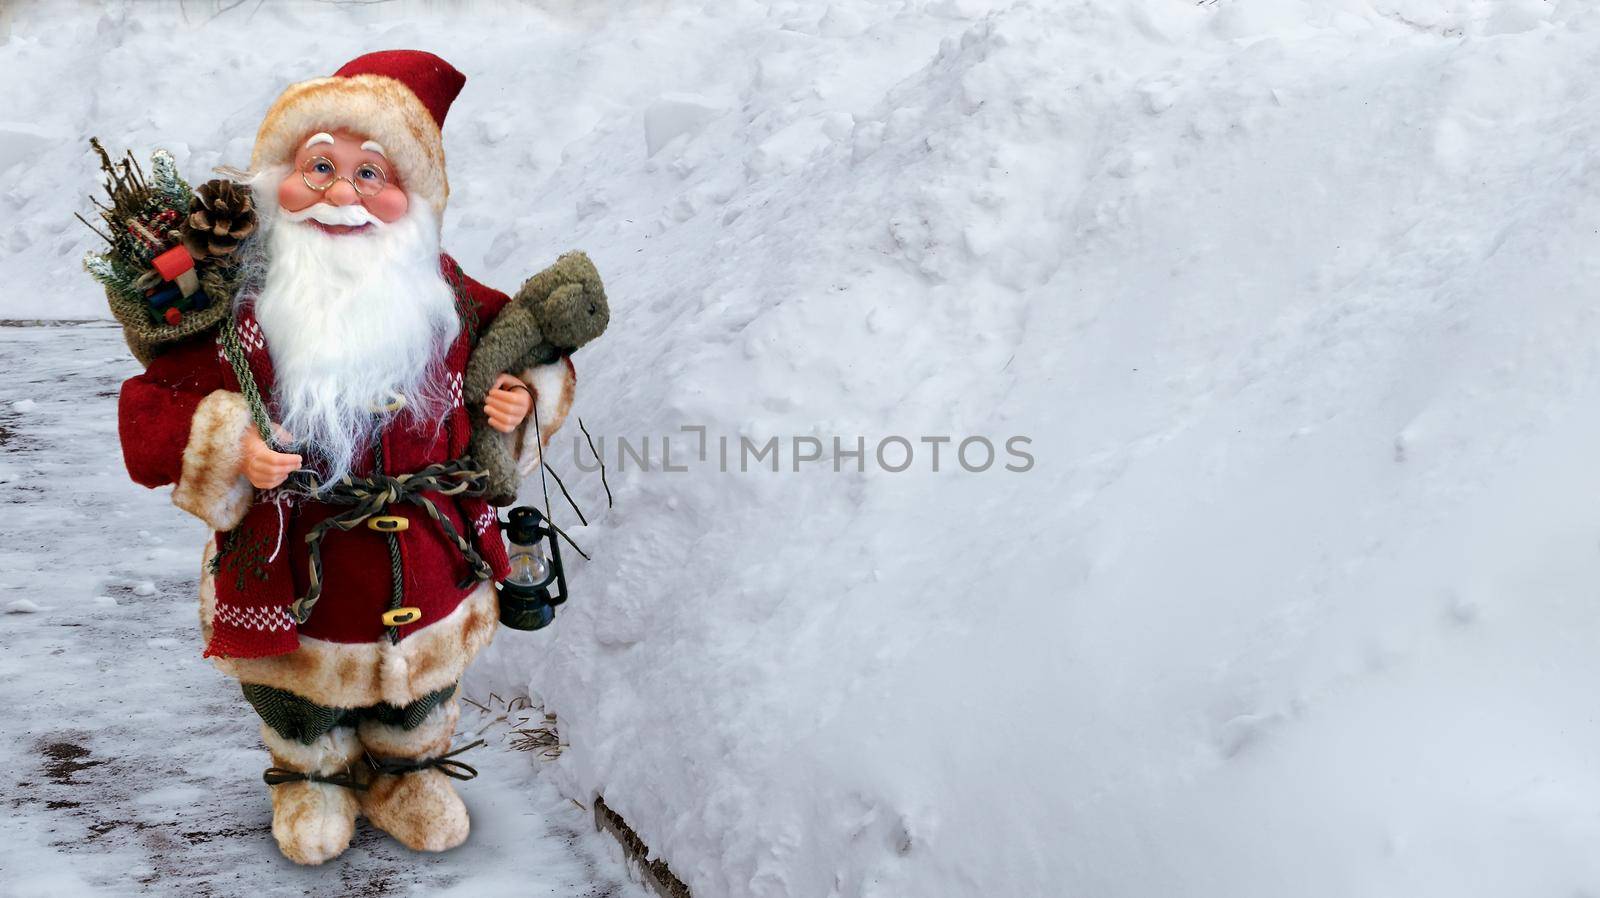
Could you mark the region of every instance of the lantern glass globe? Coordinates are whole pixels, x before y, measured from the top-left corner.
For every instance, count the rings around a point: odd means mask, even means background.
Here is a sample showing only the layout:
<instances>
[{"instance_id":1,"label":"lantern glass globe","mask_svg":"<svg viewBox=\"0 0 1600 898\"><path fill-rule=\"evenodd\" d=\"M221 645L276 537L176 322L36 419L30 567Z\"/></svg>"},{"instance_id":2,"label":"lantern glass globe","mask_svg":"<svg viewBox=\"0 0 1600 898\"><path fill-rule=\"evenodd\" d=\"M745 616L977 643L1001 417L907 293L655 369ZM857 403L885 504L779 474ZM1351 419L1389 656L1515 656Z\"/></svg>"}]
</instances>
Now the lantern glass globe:
<instances>
[{"instance_id":1,"label":"lantern glass globe","mask_svg":"<svg viewBox=\"0 0 1600 898\"><path fill-rule=\"evenodd\" d=\"M510 574L507 578L507 582L518 586L533 587L544 585L551 577L550 564L538 546L515 546L509 556L510 566Z\"/></svg>"}]
</instances>

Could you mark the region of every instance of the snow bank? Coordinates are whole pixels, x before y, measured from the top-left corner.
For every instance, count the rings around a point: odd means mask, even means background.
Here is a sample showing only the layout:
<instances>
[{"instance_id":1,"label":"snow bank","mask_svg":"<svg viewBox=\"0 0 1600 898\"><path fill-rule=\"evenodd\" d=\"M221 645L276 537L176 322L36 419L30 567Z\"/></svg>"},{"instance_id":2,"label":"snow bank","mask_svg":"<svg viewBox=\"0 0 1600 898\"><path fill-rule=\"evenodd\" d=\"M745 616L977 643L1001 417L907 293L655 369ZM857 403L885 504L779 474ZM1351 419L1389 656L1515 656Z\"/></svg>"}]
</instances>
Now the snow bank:
<instances>
[{"instance_id":1,"label":"snow bank","mask_svg":"<svg viewBox=\"0 0 1600 898\"><path fill-rule=\"evenodd\" d=\"M506 288L566 247L584 247L608 276L613 330L580 356L580 414L606 443L615 509L564 444L551 457L594 520L573 533L595 561L573 560L574 601L544 634L503 633L481 673L541 693L570 742L557 774L580 801L599 791L701 896L1265 896L1578 894L1600 889L1598 723L1590 712L1600 520L1593 255L1599 18L1582 3L1523 0L932 2L720 2L544 5L540 8L239 8L185 26L170 6L16 15L0 61L30 160L0 172L6 318L99 314L99 297L74 268L89 239L68 216L93 167L80 136L174 149L187 172L244 160L260 113L283 81L325 71L361 49L415 45L442 52L471 76L446 131L453 191L446 241L472 272ZM163 69L151 64L176 35L200 47L232 28L270 52L219 62L199 50ZM760 448L776 437L781 470L739 470L741 438ZM987 471L967 472L956 450L970 436L997 447ZM616 457L618 436L650 445L652 471ZM1012 436L1034 461L1024 473L1005 470Z\"/></svg>"},{"instance_id":2,"label":"snow bank","mask_svg":"<svg viewBox=\"0 0 1600 898\"><path fill-rule=\"evenodd\" d=\"M1570 5L1191 5L1106 3L979 9L904 65L881 65L872 48L928 19L861 4L853 28L762 49L756 80L734 83L730 112L651 157L661 176L615 185L642 152L599 135L576 146L566 171L609 179L610 215L654 223L648 246L611 264L624 322L593 357L584 414L614 433L669 435L686 423L736 438L844 437L1032 437L1033 471L931 472L924 443L910 472L834 473L828 461L778 473L613 473L618 508L583 537L600 559L577 578L579 598L547 639L503 640L565 723L573 788L603 791L700 894L718 896L1210 895L1502 895L1594 889L1595 728L1585 695L1596 671L1592 584L1600 581L1593 448L1592 178L1594 21Z\"/></svg>"}]
</instances>

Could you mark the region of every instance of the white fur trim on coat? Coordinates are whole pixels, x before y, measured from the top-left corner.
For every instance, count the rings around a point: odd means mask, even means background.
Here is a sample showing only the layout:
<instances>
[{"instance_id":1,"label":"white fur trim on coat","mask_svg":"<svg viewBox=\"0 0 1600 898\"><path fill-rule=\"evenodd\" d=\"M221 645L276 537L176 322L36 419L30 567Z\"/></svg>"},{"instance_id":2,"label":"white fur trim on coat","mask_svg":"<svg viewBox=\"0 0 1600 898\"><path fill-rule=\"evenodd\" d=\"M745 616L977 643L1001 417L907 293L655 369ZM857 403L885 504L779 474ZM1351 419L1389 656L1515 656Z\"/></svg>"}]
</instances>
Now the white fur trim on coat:
<instances>
[{"instance_id":1,"label":"white fur trim on coat","mask_svg":"<svg viewBox=\"0 0 1600 898\"><path fill-rule=\"evenodd\" d=\"M286 690L327 707L366 707L383 702L400 708L459 681L470 661L491 641L498 626L498 599L493 582L480 583L450 614L393 644L386 639L370 643L340 643L300 635L298 650L264 658L225 658L214 656L209 660L221 671L242 681ZM217 603L210 559L215 550L212 539L207 541L200 584L200 616L203 641L209 643Z\"/></svg>"},{"instance_id":2,"label":"white fur trim on coat","mask_svg":"<svg viewBox=\"0 0 1600 898\"><path fill-rule=\"evenodd\" d=\"M192 419L187 444L183 453L181 474L171 497L175 505L199 518L216 531L229 531L240 523L251 504L254 489L240 471L243 453L242 440L252 418L242 394L217 389L201 401Z\"/></svg>"},{"instance_id":3,"label":"white fur trim on coat","mask_svg":"<svg viewBox=\"0 0 1600 898\"><path fill-rule=\"evenodd\" d=\"M551 438L561 427L569 414L575 394L575 369L569 356L559 361L526 369L520 375L520 379L527 384L534 397L534 409L514 433L513 455L518 461L518 474L525 476L535 471L541 462L543 450L548 447ZM537 430L532 426L537 419Z\"/></svg>"}]
</instances>

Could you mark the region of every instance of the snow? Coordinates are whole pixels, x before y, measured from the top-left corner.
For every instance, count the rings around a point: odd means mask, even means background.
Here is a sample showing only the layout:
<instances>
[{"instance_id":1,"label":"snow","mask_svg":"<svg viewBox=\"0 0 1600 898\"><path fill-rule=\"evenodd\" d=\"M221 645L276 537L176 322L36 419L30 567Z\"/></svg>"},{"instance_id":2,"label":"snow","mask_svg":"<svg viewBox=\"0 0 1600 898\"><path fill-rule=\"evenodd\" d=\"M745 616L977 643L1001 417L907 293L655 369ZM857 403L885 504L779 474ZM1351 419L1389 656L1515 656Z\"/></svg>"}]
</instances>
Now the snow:
<instances>
[{"instance_id":1,"label":"snow","mask_svg":"<svg viewBox=\"0 0 1600 898\"><path fill-rule=\"evenodd\" d=\"M3 318L100 316L100 299L75 264L92 241L70 216L94 168L81 137L174 152L186 173L244 161L261 112L284 81L324 72L365 48L421 45L455 61L471 78L445 130L453 190L445 240L471 273L507 289L566 248L584 248L608 278L612 331L580 355L577 413L604 443L615 507L566 434L549 454L591 521L570 531L595 561L568 556L574 597L548 632L504 633L473 675L509 694L527 688L559 716L568 749L542 774L583 805L600 793L701 898L1034 895L1361 896L1587 894L1600 890L1595 646L1592 584L1600 581L1596 279L1593 147L1600 142L1600 11L1574 0L1173 0L550 3L537 5L244 6L211 15L150 5L11 13L0 78L27 80L0 144L46 139L0 175L0 249L12 289L0 303ZM201 45L231 28L269 52L236 54L220 72L205 53L162 55L176 34ZM101 330L52 328L52 356L116 350ZM99 564L73 575L72 595L136 599L100 582ZM996 463L977 473L959 464L969 437L990 439ZM99 494L154 509L159 499L106 480ZM179 562L137 575L178 596ZM198 663L176 625L165 664ZM1013 473L1007 440L1021 435L1032 467ZM777 472L744 452L777 438ZM6 628L50 620L49 611L4 617ZM650 471L620 452L649 445Z\"/></svg>"},{"instance_id":2,"label":"snow","mask_svg":"<svg viewBox=\"0 0 1600 898\"><path fill-rule=\"evenodd\" d=\"M654 156L675 138L700 131L706 124L716 118L724 111L715 103L699 95L663 95L647 107L643 116L647 156Z\"/></svg>"}]
</instances>

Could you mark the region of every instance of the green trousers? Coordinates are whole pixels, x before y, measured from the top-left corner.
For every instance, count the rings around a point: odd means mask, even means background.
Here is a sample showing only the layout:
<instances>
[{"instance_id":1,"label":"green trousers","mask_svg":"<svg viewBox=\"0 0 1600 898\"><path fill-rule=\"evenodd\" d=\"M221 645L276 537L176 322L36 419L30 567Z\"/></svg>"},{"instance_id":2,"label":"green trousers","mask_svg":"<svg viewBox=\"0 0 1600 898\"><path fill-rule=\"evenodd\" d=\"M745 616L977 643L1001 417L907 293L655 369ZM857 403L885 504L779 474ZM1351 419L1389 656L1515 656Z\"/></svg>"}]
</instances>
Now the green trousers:
<instances>
[{"instance_id":1,"label":"green trousers","mask_svg":"<svg viewBox=\"0 0 1600 898\"><path fill-rule=\"evenodd\" d=\"M457 686L452 685L424 696L404 707L382 704L361 708L336 708L319 705L289 691L268 686L246 683L241 685L245 697L267 725L285 739L308 745L338 727L355 725L364 720L375 720L385 725L411 730L420 726L429 713L452 697Z\"/></svg>"}]
</instances>

